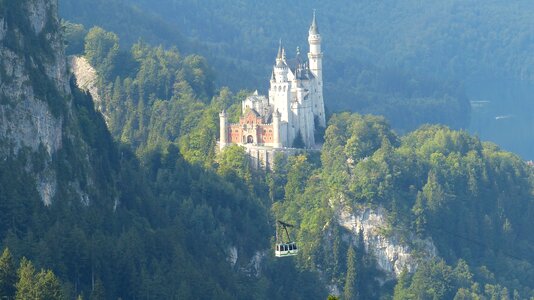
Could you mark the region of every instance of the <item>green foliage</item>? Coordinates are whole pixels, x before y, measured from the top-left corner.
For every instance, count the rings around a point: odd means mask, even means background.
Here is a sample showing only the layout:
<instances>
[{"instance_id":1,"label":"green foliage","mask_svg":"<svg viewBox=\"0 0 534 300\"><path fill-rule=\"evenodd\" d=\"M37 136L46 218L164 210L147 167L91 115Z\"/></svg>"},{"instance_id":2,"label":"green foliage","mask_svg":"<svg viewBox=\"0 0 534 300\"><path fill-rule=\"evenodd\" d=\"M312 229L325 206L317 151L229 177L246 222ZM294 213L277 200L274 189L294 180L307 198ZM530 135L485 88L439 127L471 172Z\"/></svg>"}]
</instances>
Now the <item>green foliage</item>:
<instances>
[{"instance_id":1,"label":"green foliage","mask_svg":"<svg viewBox=\"0 0 534 300\"><path fill-rule=\"evenodd\" d=\"M224 148L221 153L217 158L218 166L218 173L222 176L229 179L237 177L245 181L250 183L251 177L251 172L249 164L250 161L243 147L236 145L231 145Z\"/></svg>"},{"instance_id":2,"label":"green foliage","mask_svg":"<svg viewBox=\"0 0 534 300\"><path fill-rule=\"evenodd\" d=\"M295 148L304 148L307 146L304 143L301 132L300 133L300 129L297 133L297 134L292 143L292 147Z\"/></svg>"},{"instance_id":3,"label":"green foliage","mask_svg":"<svg viewBox=\"0 0 534 300\"><path fill-rule=\"evenodd\" d=\"M347 254L347 270L344 289L343 288L344 295L343 299L348 300L352 300L359 299L357 286L358 274L356 256L354 246L350 245Z\"/></svg>"},{"instance_id":4,"label":"green foliage","mask_svg":"<svg viewBox=\"0 0 534 300\"><path fill-rule=\"evenodd\" d=\"M284 200L273 205L275 215L298 223L297 241L306 243L301 248L301 253L306 259L298 259L300 265L313 269L319 264L331 282L339 284L348 276L349 267L342 262L340 252L347 253L340 245L332 217L336 206L360 208L381 206L388 210L389 234L393 233L409 244L413 237L407 232L415 232L421 238L431 237L443 259L422 263L414 275L403 273L395 289L395 299L451 299L455 297L486 297L490 295L508 295L510 290L523 297L531 297L532 256L526 251L534 242L524 229L532 226L533 170L515 155L499 150L495 145L483 143L463 131L455 131L443 126L425 126L399 139L382 118L344 113L332 117L327 129L319 168L297 168L297 158L288 162ZM373 269L372 256L362 251L362 281L359 286L360 297L367 299L378 297L372 290L387 293L387 287L372 289L375 283L368 278L380 278L381 274ZM457 264L454 269L448 264Z\"/></svg>"},{"instance_id":5,"label":"green foliage","mask_svg":"<svg viewBox=\"0 0 534 300\"><path fill-rule=\"evenodd\" d=\"M89 299L92 300L102 300L106 299L105 294L104 286L102 281L99 279L97 279L95 283L94 288L92 291Z\"/></svg>"},{"instance_id":6,"label":"green foliage","mask_svg":"<svg viewBox=\"0 0 534 300\"><path fill-rule=\"evenodd\" d=\"M84 47L85 39L87 32L84 26L80 24L76 24L68 21L62 21L63 33L64 38L67 45L66 48L66 55L81 55L84 51Z\"/></svg>"},{"instance_id":7,"label":"green foliage","mask_svg":"<svg viewBox=\"0 0 534 300\"><path fill-rule=\"evenodd\" d=\"M141 41L133 45L129 52L118 52L118 39L115 34L94 27L86 38L86 54L100 76L99 89L102 99L111 99L103 102L104 111L108 112L110 130L117 139L126 144L131 144L141 157L157 149L164 149L171 143L179 146L185 158L190 162L210 165L215 157L215 140L218 130L218 113L236 102L231 92L224 88L215 96L213 74L205 59L197 55L190 55L183 58L176 48L151 47ZM115 77L114 83L108 82L111 76Z\"/></svg>"},{"instance_id":8,"label":"green foliage","mask_svg":"<svg viewBox=\"0 0 534 300\"><path fill-rule=\"evenodd\" d=\"M47 271L43 270L37 273L33 265L30 261L23 257L20 263L20 266L17 273L19 279L16 285L16 295L15 299L19 300L32 299L55 300L59 300L64 299L61 290L60 282L50 270Z\"/></svg>"},{"instance_id":9,"label":"green foliage","mask_svg":"<svg viewBox=\"0 0 534 300\"><path fill-rule=\"evenodd\" d=\"M109 79L113 71L114 65L114 61L119 51L119 39L116 34L106 31L99 27L94 27L90 29L85 38L85 56L90 64L95 67L101 76L106 79Z\"/></svg>"},{"instance_id":10,"label":"green foliage","mask_svg":"<svg viewBox=\"0 0 534 300\"><path fill-rule=\"evenodd\" d=\"M85 53L99 71L99 87L113 138L128 145L116 146L89 98L73 87L72 114L65 114L63 146L52 158L53 169L57 170L58 190L52 206L44 208L37 191L36 178L27 170L28 162L36 162L34 168L43 169L43 152L36 155L26 149L1 161L0 186L0 240L19 256L28 255L39 265L51 266L65 282L65 289L72 295L133 299L198 298L202 299L299 298L327 297L315 270L321 269L325 281L347 286L346 291L367 300L390 296L394 292L377 283L387 277L376 270L373 254L366 252L360 240L354 252L342 242L343 230L336 225L335 207L342 204L353 208L382 206L392 213L393 230L416 231L421 238L431 237L443 259L424 261L413 275L403 273L395 289L395 299L430 298L509 298L511 290L516 298L532 296L532 235L532 170L518 158L465 133L440 126L425 126L400 139L381 117L341 114L333 116L326 131L321 163L314 162L312 155L299 155L275 165L277 172L266 181L262 173L250 170L243 149L231 147L215 157L218 112L228 107L232 118L238 118L238 102L242 94L233 95L227 88L216 91L212 72L205 59L197 55L182 56L176 48L152 47L138 41L128 51L120 52L117 35L95 28L87 35ZM391 111L410 98L421 116L410 124L411 114L399 114L407 119L405 130L430 117L460 126L468 110L461 92L448 94L450 89L411 79L399 80L399 73L387 85L400 84L399 90L378 85L367 99L388 99L373 108L367 103L364 109ZM299 254L294 261L280 261L266 255L258 278L250 263L257 251L268 248L271 233L267 204L272 203L274 217L295 223ZM59 297L57 279L45 270L37 273L30 262L23 259L19 271L18 298L32 298L43 290L51 297ZM364 67L351 72L359 74L357 84L372 86L383 79L382 68ZM22 10L7 14L7 24L26 32L29 28ZM49 49L42 37L28 37L29 54ZM58 96L46 78L36 81L38 95ZM235 247L240 255L234 266L227 262L229 247ZM20 51L10 30L5 43ZM63 102L54 99L58 113L68 111ZM1 10L20 5L15 1L2 3ZM47 54L35 58L38 66ZM119 2L109 1L112 9ZM102 4L94 0L96 9Z\"/></svg>"},{"instance_id":11,"label":"green foliage","mask_svg":"<svg viewBox=\"0 0 534 300\"><path fill-rule=\"evenodd\" d=\"M13 298L15 295L15 284L17 280L15 265L13 258L8 248L5 248L0 259L0 295L4 296L8 298Z\"/></svg>"},{"instance_id":12,"label":"green foliage","mask_svg":"<svg viewBox=\"0 0 534 300\"><path fill-rule=\"evenodd\" d=\"M215 93L206 61L197 56L182 57L176 49L153 48L139 42L127 53L119 51L114 34L94 28L86 39L88 48L86 52L97 63L98 83L113 136L109 132L101 112L97 112L90 96L80 91L71 83L70 104L59 102L58 111L63 113L61 148L50 157L44 147L35 153L23 147L16 155L11 152L9 144L3 142L0 178L0 243L11 248L16 257L29 256L37 266L48 266L56 272L57 278L48 271L38 271L24 258L19 273L17 297L23 299L91 298L154 299L250 299L250 295L266 299L285 294L300 295L303 299L326 294L314 273L297 270L293 264L287 265L287 276L279 277L269 256L257 271L251 261L260 251L269 248L270 235L267 187L260 173L249 170L245 159L236 170L232 155L243 158L243 153L221 154L221 165L215 162L215 137L218 130L217 116L220 110L237 102L235 97L227 88ZM51 174L43 174L57 180L55 195L49 207L43 204L38 191L41 173L48 166ZM39 56L28 42L27 53L38 66L45 57ZM234 246L240 258L233 266L227 259ZM49 90L49 80L30 82ZM127 145L117 145L112 136L131 143ZM292 286L282 285L289 277L296 282ZM21 12L15 10L13 16L19 16ZM63 282L60 290L58 278Z\"/></svg>"},{"instance_id":13,"label":"green foliage","mask_svg":"<svg viewBox=\"0 0 534 300\"><path fill-rule=\"evenodd\" d=\"M465 261L460 260L454 269L446 265L444 261L440 260L429 260L419 267L413 276L409 276L406 272L403 272L395 288L394 299L499 299L510 299L510 294L507 288L499 285L489 284L485 284L483 291L480 287L479 284L473 281L473 275L470 271ZM518 291L514 291L514 297L519 297Z\"/></svg>"}]
</instances>

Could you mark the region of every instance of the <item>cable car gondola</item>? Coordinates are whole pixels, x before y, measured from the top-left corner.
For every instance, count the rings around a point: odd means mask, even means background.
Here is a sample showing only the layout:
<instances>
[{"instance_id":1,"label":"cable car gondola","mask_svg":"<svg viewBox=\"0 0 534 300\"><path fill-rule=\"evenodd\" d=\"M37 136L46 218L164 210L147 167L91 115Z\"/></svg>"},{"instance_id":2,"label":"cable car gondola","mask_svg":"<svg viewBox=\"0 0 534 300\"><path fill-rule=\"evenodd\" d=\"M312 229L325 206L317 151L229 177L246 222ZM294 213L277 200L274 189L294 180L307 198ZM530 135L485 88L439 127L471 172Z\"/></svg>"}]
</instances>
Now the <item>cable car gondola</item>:
<instances>
[{"instance_id":1,"label":"cable car gondola","mask_svg":"<svg viewBox=\"0 0 534 300\"><path fill-rule=\"evenodd\" d=\"M276 230L276 236L275 257L281 257L294 256L298 254L298 250L296 242L291 240L287 228L289 227L293 227L295 226L278 220ZM281 229L285 232L287 239L284 239L284 235Z\"/></svg>"}]
</instances>

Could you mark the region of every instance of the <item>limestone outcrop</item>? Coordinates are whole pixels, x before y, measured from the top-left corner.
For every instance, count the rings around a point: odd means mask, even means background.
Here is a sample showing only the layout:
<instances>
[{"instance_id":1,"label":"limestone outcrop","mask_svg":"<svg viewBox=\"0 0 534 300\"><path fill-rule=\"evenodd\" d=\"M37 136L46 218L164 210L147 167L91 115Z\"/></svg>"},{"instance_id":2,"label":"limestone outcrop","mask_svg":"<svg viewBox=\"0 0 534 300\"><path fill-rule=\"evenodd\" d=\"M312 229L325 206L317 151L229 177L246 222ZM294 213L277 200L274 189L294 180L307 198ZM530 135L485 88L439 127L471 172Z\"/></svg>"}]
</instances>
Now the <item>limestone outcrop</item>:
<instances>
[{"instance_id":1,"label":"limestone outcrop","mask_svg":"<svg viewBox=\"0 0 534 300\"><path fill-rule=\"evenodd\" d=\"M18 172L25 171L35 179L34 185L45 205L51 205L58 186L58 165L53 161L67 142L77 147L78 162L89 165L85 144L80 137L73 108L73 95L70 86L63 39L60 32L61 25L58 16L58 0L33 0L31 1L9 1L4 3L2 7L4 14L0 14L0 160L22 157L26 164ZM72 188L84 203L89 201L86 192L80 189ZM79 186L75 179L71 178L73 187ZM83 182L92 182L87 177ZM33 184L28 181L28 189Z\"/></svg>"},{"instance_id":2,"label":"limestone outcrop","mask_svg":"<svg viewBox=\"0 0 534 300\"><path fill-rule=\"evenodd\" d=\"M419 258L431 258L437 256L437 250L430 238L423 240L408 232L407 242L403 241L398 230L394 228L388 228L387 212L383 207L371 208L354 208L347 205L338 205L335 210L335 216L338 224L353 234L356 241L361 229L366 250L374 254L379 268L384 271L392 278L398 276L405 268L410 272L415 271Z\"/></svg>"}]
</instances>

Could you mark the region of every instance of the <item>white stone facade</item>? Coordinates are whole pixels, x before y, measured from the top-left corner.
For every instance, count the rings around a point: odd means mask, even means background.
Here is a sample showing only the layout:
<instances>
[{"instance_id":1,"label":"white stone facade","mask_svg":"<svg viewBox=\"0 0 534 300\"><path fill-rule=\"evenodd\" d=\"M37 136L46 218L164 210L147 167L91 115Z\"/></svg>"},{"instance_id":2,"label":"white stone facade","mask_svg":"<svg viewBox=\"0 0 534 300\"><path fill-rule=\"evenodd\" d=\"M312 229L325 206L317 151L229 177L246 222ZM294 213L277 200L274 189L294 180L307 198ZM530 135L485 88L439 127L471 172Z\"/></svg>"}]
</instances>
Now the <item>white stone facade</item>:
<instances>
[{"instance_id":1,"label":"white stone facade","mask_svg":"<svg viewBox=\"0 0 534 300\"><path fill-rule=\"evenodd\" d=\"M243 116L238 124L227 124L227 117L224 112L220 114L221 119L220 144L221 149L230 144L234 143L248 146L269 147L277 149L298 147L312 149L315 145L315 126L326 127L323 95L321 39L314 14L308 37L310 49L306 59L302 59L299 48L294 59L287 59L284 48L280 45L271 77L268 96L259 95L257 91L242 102L242 108ZM302 144L298 145L299 139L300 134Z\"/></svg>"}]
</instances>

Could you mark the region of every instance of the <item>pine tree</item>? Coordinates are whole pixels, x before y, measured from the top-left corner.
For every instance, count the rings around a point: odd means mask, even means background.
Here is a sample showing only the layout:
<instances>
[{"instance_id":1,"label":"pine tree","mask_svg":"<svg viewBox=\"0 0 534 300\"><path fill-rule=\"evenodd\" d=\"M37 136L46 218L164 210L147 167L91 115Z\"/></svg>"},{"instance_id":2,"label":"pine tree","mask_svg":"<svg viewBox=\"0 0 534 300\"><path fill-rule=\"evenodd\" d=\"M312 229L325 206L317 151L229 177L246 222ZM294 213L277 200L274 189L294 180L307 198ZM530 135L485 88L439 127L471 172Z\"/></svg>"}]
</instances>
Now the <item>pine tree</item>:
<instances>
[{"instance_id":1,"label":"pine tree","mask_svg":"<svg viewBox=\"0 0 534 300\"><path fill-rule=\"evenodd\" d=\"M7 299L13 299L15 295L15 286L17 278L16 271L13 259L10 252L8 248L5 248L0 259L0 297L7 297Z\"/></svg>"},{"instance_id":2,"label":"pine tree","mask_svg":"<svg viewBox=\"0 0 534 300\"><path fill-rule=\"evenodd\" d=\"M356 252L353 245L350 245L347 254L347 270L344 291L344 300L353 300L358 299L358 292L356 288L357 286L357 265Z\"/></svg>"},{"instance_id":3,"label":"pine tree","mask_svg":"<svg viewBox=\"0 0 534 300\"><path fill-rule=\"evenodd\" d=\"M35 269L32 263L27 259L23 257L20 263L18 271L17 270L19 280L16 284L16 299L19 300L33 299L37 299L36 287L35 276Z\"/></svg>"},{"instance_id":4,"label":"pine tree","mask_svg":"<svg viewBox=\"0 0 534 300\"><path fill-rule=\"evenodd\" d=\"M426 202L425 200L422 192L418 192L417 195L415 204L413 208L412 207L412 211L415 217L415 223L414 221L415 228L417 235L422 236L424 236L426 233L425 227L427 223L427 209Z\"/></svg>"},{"instance_id":5,"label":"pine tree","mask_svg":"<svg viewBox=\"0 0 534 300\"><path fill-rule=\"evenodd\" d=\"M405 266L402 271L398 278L398 281L394 289L394 300L399 300L408 298L409 291L408 291L410 283L410 276L406 267L407 266Z\"/></svg>"},{"instance_id":6,"label":"pine tree","mask_svg":"<svg viewBox=\"0 0 534 300\"><path fill-rule=\"evenodd\" d=\"M41 270L36 277L36 292L38 296L38 299L47 300L58 300L63 299L61 288L61 285L58 279L51 270Z\"/></svg>"},{"instance_id":7,"label":"pine tree","mask_svg":"<svg viewBox=\"0 0 534 300\"><path fill-rule=\"evenodd\" d=\"M34 299L47 300L59 300L63 299L60 282L51 270L42 270L37 274L32 262L25 258L22 258L18 272L19 281L16 284L16 294L15 299L20 300Z\"/></svg>"},{"instance_id":8,"label":"pine tree","mask_svg":"<svg viewBox=\"0 0 534 300\"><path fill-rule=\"evenodd\" d=\"M92 291L90 296L90 300L101 300L106 299L104 287L102 281L99 279L97 279L95 283L95 285L93 291Z\"/></svg>"},{"instance_id":9,"label":"pine tree","mask_svg":"<svg viewBox=\"0 0 534 300\"><path fill-rule=\"evenodd\" d=\"M341 234L339 229L336 225L333 230L333 235L334 237L332 249L333 258L332 256L333 262L333 267L332 272L334 276L334 277L338 274L340 273L340 269L341 243Z\"/></svg>"}]
</instances>

